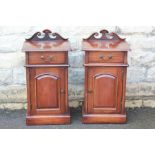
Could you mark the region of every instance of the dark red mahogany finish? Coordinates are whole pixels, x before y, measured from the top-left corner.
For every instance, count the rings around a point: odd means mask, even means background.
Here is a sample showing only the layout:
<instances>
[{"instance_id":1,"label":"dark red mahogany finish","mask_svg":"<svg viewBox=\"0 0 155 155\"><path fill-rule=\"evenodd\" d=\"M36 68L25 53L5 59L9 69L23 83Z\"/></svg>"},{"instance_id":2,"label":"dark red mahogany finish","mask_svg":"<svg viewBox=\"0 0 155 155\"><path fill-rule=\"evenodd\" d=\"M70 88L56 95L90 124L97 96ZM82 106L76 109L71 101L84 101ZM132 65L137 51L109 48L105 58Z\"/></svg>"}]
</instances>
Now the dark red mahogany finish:
<instances>
[{"instance_id":1,"label":"dark red mahogany finish","mask_svg":"<svg viewBox=\"0 0 155 155\"><path fill-rule=\"evenodd\" d=\"M83 39L82 46L83 51L85 51L85 65L84 63L85 69L85 101L83 107L82 122L85 123L126 123L125 103L126 81L127 66L128 66L127 58L127 54L129 50L129 46L125 40L126 39L121 39L118 35L114 33L110 33L106 30L102 30L99 34L94 32L88 39Z\"/></svg>"},{"instance_id":2,"label":"dark red mahogany finish","mask_svg":"<svg viewBox=\"0 0 155 155\"><path fill-rule=\"evenodd\" d=\"M44 30L43 35L39 32L35 33L30 39L26 39L23 46L23 50L26 55L26 61L25 68L26 66L27 88L27 95L28 103L26 121L26 125L35 125L58 124L66 124L70 123L70 116L68 102L68 51L70 48L68 40L69 39L65 39L58 34L57 33L53 33L49 30Z\"/></svg>"}]
</instances>

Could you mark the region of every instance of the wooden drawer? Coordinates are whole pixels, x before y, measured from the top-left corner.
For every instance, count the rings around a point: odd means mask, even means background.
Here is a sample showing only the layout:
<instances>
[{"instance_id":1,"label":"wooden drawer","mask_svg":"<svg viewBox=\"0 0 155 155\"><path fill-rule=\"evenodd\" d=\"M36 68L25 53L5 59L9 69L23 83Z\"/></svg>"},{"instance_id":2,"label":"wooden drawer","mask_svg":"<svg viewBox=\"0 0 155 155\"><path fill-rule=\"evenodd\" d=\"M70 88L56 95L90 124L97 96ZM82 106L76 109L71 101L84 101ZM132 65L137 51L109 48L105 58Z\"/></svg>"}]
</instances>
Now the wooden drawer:
<instances>
[{"instance_id":1,"label":"wooden drawer","mask_svg":"<svg viewBox=\"0 0 155 155\"><path fill-rule=\"evenodd\" d=\"M60 52L30 52L28 56L28 63L31 64L63 64L68 62L66 54L67 54L66 52L62 52L58 51Z\"/></svg>"},{"instance_id":2,"label":"wooden drawer","mask_svg":"<svg viewBox=\"0 0 155 155\"><path fill-rule=\"evenodd\" d=\"M103 62L108 63L108 62L111 63L123 63L124 61L125 56L125 52L120 52L122 51L118 52L119 51L115 52L108 52L110 51L105 52L95 51L90 51L92 52L88 52L87 57L89 58L87 59L89 63L105 63Z\"/></svg>"}]
</instances>

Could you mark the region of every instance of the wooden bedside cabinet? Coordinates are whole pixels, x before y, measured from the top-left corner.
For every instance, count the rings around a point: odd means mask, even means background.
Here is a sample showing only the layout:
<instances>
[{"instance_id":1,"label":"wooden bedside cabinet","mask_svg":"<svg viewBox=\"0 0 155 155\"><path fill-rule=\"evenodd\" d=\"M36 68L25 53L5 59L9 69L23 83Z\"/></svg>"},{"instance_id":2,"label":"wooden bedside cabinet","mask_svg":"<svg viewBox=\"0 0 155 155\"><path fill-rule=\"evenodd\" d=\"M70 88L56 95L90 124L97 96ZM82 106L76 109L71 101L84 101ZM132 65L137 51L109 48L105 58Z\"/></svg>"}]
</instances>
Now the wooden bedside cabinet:
<instances>
[{"instance_id":1,"label":"wooden bedside cabinet","mask_svg":"<svg viewBox=\"0 0 155 155\"><path fill-rule=\"evenodd\" d=\"M35 33L30 39L26 39L23 46L23 50L26 54L26 64L27 88L28 104L26 120L26 125L33 125L56 124L66 124L70 123L70 116L68 102L68 51L70 48L68 40L63 38L57 33L53 33L49 30L43 30L44 36L39 32Z\"/></svg>"},{"instance_id":2,"label":"wooden bedside cabinet","mask_svg":"<svg viewBox=\"0 0 155 155\"><path fill-rule=\"evenodd\" d=\"M82 48L85 53L85 65L84 63L85 69L85 101L83 107L83 112L82 119L83 123L126 123L125 103L126 81L126 74L128 65L127 60L127 54L129 50L129 46L125 40L126 39L121 39L118 35L114 33L110 33L106 30L101 30L100 34L96 33L92 34L88 39L83 40Z\"/></svg>"}]
</instances>

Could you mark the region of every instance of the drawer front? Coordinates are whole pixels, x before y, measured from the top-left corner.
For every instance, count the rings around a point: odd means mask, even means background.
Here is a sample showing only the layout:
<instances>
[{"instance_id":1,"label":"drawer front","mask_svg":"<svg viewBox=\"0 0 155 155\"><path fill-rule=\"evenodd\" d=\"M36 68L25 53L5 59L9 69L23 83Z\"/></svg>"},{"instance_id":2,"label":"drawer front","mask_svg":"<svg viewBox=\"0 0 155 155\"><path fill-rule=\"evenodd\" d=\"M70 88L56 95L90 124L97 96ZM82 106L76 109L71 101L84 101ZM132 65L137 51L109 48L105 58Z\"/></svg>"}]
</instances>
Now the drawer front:
<instances>
[{"instance_id":1,"label":"drawer front","mask_svg":"<svg viewBox=\"0 0 155 155\"><path fill-rule=\"evenodd\" d=\"M91 63L123 63L124 61L125 52L120 52L122 51L118 52L102 52L94 51L92 52L93 51L89 52L87 56L88 56L88 62Z\"/></svg>"},{"instance_id":2,"label":"drawer front","mask_svg":"<svg viewBox=\"0 0 155 155\"><path fill-rule=\"evenodd\" d=\"M29 53L28 59L28 63L31 64L62 64L67 63L68 59L67 61L67 52L33 52Z\"/></svg>"}]
</instances>

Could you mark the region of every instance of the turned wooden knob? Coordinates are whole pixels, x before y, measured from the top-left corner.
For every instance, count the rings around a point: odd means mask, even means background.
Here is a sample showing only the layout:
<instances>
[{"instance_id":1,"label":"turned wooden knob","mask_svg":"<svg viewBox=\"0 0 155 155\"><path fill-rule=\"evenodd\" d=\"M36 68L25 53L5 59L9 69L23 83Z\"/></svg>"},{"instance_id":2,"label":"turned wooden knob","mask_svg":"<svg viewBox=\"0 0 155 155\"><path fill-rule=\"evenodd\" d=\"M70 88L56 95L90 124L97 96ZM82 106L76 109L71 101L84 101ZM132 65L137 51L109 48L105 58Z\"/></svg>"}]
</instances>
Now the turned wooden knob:
<instances>
[{"instance_id":1,"label":"turned wooden knob","mask_svg":"<svg viewBox=\"0 0 155 155\"><path fill-rule=\"evenodd\" d=\"M46 58L43 56L44 55L40 56L40 59L44 60Z\"/></svg>"},{"instance_id":2,"label":"turned wooden knob","mask_svg":"<svg viewBox=\"0 0 155 155\"><path fill-rule=\"evenodd\" d=\"M61 89L60 92L61 94L65 94L65 90L63 89Z\"/></svg>"},{"instance_id":3,"label":"turned wooden knob","mask_svg":"<svg viewBox=\"0 0 155 155\"><path fill-rule=\"evenodd\" d=\"M93 91L92 90L88 90L88 93L92 93Z\"/></svg>"},{"instance_id":4,"label":"turned wooden knob","mask_svg":"<svg viewBox=\"0 0 155 155\"><path fill-rule=\"evenodd\" d=\"M49 61L52 61L54 58L51 54L48 58Z\"/></svg>"},{"instance_id":5,"label":"turned wooden knob","mask_svg":"<svg viewBox=\"0 0 155 155\"><path fill-rule=\"evenodd\" d=\"M99 57L100 59L104 59L104 55L102 54L100 54Z\"/></svg>"},{"instance_id":6,"label":"turned wooden knob","mask_svg":"<svg viewBox=\"0 0 155 155\"><path fill-rule=\"evenodd\" d=\"M113 57L111 53L109 56L109 59L113 59L111 58Z\"/></svg>"}]
</instances>

